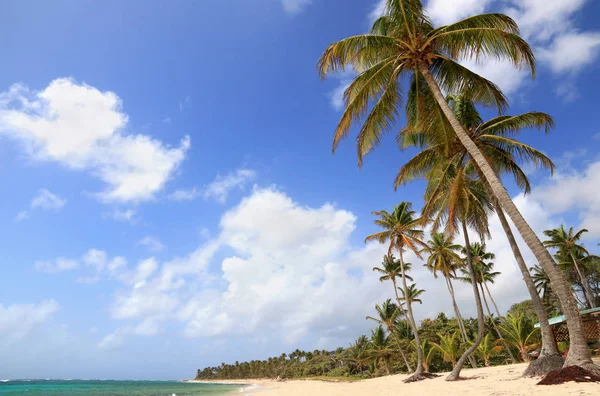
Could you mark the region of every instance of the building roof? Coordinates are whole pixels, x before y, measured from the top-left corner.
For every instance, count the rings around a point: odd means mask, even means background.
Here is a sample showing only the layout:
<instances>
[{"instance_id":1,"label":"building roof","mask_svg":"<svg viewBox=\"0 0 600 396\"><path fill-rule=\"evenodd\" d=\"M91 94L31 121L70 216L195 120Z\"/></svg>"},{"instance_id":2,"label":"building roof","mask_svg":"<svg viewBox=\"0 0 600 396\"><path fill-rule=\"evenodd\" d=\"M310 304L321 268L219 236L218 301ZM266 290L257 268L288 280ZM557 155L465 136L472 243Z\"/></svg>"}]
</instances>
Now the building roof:
<instances>
[{"instance_id":1,"label":"building roof","mask_svg":"<svg viewBox=\"0 0 600 396\"><path fill-rule=\"evenodd\" d=\"M559 324L566 321L566 317L564 315L560 315L549 319L549 323L551 326L554 325ZM592 314L598 312L600 312L600 307L598 308L593 308L585 310L580 311L580 316L584 316ZM534 325L535 328L539 328L540 326L539 322Z\"/></svg>"}]
</instances>

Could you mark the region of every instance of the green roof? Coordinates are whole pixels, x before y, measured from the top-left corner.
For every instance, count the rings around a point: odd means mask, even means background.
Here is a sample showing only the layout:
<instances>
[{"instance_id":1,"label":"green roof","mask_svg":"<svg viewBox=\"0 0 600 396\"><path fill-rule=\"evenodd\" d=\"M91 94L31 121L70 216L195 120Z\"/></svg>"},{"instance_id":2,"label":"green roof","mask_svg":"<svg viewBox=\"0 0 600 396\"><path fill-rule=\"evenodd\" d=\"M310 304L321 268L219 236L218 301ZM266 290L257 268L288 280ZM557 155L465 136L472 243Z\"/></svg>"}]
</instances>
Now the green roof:
<instances>
[{"instance_id":1,"label":"green roof","mask_svg":"<svg viewBox=\"0 0 600 396\"><path fill-rule=\"evenodd\" d=\"M566 321L566 317L564 315L560 315L549 319L549 324L552 325L558 324ZM591 314L596 312L600 312L600 307L598 308L593 308L585 310L580 311L580 316ZM537 323L533 326L536 328L539 328L541 324Z\"/></svg>"}]
</instances>

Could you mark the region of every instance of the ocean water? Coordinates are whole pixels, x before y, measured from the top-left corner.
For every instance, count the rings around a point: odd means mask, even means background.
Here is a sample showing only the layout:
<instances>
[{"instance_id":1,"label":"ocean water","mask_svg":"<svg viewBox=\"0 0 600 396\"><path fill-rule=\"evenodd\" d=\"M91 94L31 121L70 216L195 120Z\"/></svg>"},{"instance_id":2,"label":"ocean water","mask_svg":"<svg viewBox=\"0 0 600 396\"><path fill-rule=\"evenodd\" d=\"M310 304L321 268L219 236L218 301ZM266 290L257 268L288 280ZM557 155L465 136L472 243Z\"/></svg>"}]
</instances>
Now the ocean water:
<instances>
[{"instance_id":1,"label":"ocean water","mask_svg":"<svg viewBox=\"0 0 600 396\"><path fill-rule=\"evenodd\" d=\"M170 381L122 381L100 380L19 380L10 381L0 381L0 395L53 396L174 396L196 396L234 394L232 393L242 394L243 385L202 384Z\"/></svg>"}]
</instances>

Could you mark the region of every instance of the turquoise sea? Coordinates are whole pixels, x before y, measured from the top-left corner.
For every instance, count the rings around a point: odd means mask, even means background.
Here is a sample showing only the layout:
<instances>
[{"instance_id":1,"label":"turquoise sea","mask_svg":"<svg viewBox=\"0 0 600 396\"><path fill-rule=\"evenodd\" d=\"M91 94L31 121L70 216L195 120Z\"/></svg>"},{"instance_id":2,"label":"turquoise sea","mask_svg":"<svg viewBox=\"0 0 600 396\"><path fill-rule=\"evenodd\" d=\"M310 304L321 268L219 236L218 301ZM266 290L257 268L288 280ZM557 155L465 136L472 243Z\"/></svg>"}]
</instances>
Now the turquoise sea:
<instances>
[{"instance_id":1,"label":"turquoise sea","mask_svg":"<svg viewBox=\"0 0 600 396\"><path fill-rule=\"evenodd\" d=\"M245 386L242 385L201 384L170 381L123 381L101 380L22 380L8 381L0 381L0 395L64 396L182 396L222 395L235 392L239 394L240 389Z\"/></svg>"}]
</instances>

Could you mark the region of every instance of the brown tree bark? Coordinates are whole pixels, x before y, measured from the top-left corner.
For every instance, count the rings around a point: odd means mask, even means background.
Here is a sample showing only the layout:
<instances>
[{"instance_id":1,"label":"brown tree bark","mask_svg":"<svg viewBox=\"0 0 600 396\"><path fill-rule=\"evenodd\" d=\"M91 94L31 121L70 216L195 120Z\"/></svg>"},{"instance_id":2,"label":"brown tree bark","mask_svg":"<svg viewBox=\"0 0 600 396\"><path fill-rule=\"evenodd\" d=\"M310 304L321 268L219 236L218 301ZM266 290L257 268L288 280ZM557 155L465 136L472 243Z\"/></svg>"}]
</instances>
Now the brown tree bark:
<instances>
[{"instance_id":1,"label":"brown tree bark","mask_svg":"<svg viewBox=\"0 0 600 396\"><path fill-rule=\"evenodd\" d=\"M477 309L478 331L477 336L472 346L469 347L461 356L450 374L446 377L446 381L451 381L458 380L463 366L468 357L471 356L480 344L484 335L484 317L483 310L473 266L469 238L466 224L463 220L462 224L463 232L465 240L467 261L467 267L472 285Z\"/></svg>"}]
</instances>

